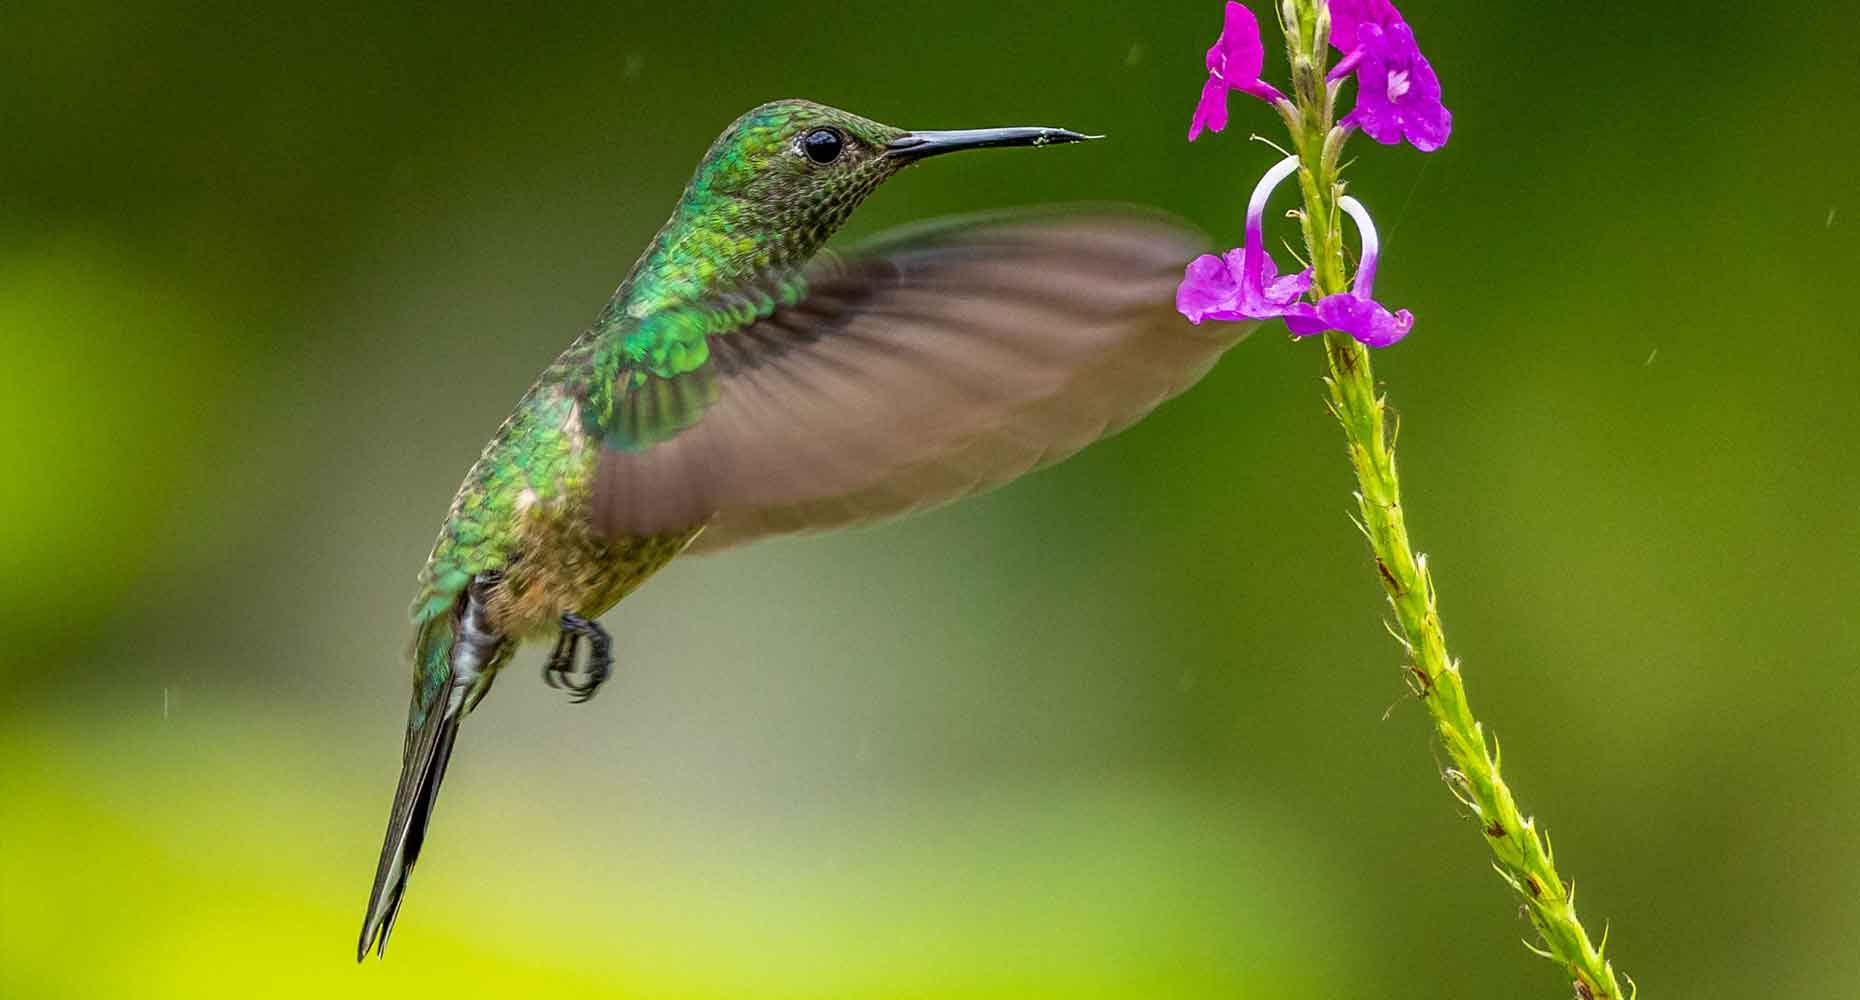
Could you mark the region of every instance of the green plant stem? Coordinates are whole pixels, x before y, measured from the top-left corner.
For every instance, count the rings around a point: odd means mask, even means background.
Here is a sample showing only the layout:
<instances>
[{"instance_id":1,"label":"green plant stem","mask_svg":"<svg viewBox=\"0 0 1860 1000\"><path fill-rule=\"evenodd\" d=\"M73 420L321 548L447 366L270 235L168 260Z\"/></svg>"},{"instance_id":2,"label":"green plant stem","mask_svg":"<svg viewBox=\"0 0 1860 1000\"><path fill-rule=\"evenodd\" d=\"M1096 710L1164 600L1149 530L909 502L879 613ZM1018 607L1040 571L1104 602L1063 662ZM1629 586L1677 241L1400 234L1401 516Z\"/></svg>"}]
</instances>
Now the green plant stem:
<instances>
[{"instance_id":1,"label":"green plant stem","mask_svg":"<svg viewBox=\"0 0 1860 1000\"><path fill-rule=\"evenodd\" d=\"M1564 966L1580 1000L1621 1000L1624 996L1602 945L1593 944L1574 910L1574 889L1557 874L1549 841L1518 809L1513 791L1501 776L1497 738L1490 745L1469 704L1459 664L1449 655L1425 555L1414 553L1405 524L1389 409L1376 387L1368 350L1347 335L1334 331L1324 335L1330 410L1343 427L1358 485L1359 525L1371 545L1381 583L1395 614L1391 632L1408 652L1407 682L1426 708L1452 764L1443 774L1451 790L1478 823L1495 859L1494 867L1519 895L1544 945L1531 950ZM1297 146L1304 203L1302 226L1318 293L1326 295L1347 292L1338 203L1343 193L1338 164L1343 136L1331 127L1337 88L1323 83L1329 21L1321 0L1288 0L1284 11L1298 110L1286 116Z\"/></svg>"}]
</instances>

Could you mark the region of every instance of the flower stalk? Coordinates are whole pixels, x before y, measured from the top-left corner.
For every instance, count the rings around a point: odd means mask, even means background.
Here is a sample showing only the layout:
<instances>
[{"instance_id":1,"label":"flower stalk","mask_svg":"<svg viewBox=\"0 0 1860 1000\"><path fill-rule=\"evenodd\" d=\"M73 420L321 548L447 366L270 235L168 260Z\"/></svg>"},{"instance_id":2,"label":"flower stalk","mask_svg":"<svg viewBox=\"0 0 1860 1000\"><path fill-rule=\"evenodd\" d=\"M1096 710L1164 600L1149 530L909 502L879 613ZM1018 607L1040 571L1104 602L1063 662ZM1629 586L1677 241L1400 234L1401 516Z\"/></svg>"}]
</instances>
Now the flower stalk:
<instances>
[{"instance_id":1,"label":"flower stalk","mask_svg":"<svg viewBox=\"0 0 1860 1000\"><path fill-rule=\"evenodd\" d=\"M1566 968L1579 1000L1625 1000L1602 944L1594 944L1577 917L1573 887L1558 874L1548 838L1519 810L1513 792L1502 776L1496 738L1490 742L1470 706L1459 664L1449 655L1426 557L1414 551L1405 522L1394 448L1397 425L1376 386L1368 348L1349 334L1333 329L1323 335L1328 372L1329 409L1342 427L1358 485L1359 527L1370 543L1380 580L1395 615L1391 632L1407 653L1407 683L1428 712L1452 766L1443 774L1449 788L1482 829L1499 874L1518 893L1543 945L1532 950ZM1340 224L1345 194L1339 175L1339 155L1349 128L1334 125L1334 110L1341 80L1327 80L1325 69L1330 41L1330 14L1323 0L1284 0L1281 9L1293 72L1295 112L1281 114L1291 124L1304 202L1301 223L1313 274L1312 291L1319 298L1349 293Z\"/></svg>"}]
</instances>

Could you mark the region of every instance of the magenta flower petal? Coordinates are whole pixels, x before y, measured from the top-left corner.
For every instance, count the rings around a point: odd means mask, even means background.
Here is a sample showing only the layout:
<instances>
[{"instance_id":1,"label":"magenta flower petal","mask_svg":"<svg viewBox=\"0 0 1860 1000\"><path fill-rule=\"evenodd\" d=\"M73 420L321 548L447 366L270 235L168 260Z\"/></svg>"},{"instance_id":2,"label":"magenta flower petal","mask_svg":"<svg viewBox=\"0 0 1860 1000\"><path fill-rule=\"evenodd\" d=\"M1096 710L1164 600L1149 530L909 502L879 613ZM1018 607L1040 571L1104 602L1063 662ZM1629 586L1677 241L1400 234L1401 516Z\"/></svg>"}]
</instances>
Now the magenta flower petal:
<instances>
[{"instance_id":1,"label":"magenta flower petal","mask_svg":"<svg viewBox=\"0 0 1860 1000\"><path fill-rule=\"evenodd\" d=\"M1226 98L1229 89L1222 80L1211 76L1205 83L1191 120L1188 138L1191 142L1198 138L1205 128L1217 132L1223 131L1228 121Z\"/></svg>"},{"instance_id":2,"label":"magenta flower petal","mask_svg":"<svg viewBox=\"0 0 1860 1000\"><path fill-rule=\"evenodd\" d=\"M1222 258L1205 253L1189 264L1182 282L1177 289L1176 310L1197 326L1205 319L1227 320L1238 318L1239 282Z\"/></svg>"},{"instance_id":3,"label":"magenta flower petal","mask_svg":"<svg viewBox=\"0 0 1860 1000\"><path fill-rule=\"evenodd\" d=\"M1203 255L1187 266L1184 279L1178 287L1176 305L1178 312L1197 325L1206 320L1224 321L1263 320L1284 316L1296 306L1309 288L1312 278L1310 268L1296 274L1279 276L1269 255L1261 251L1250 272L1247 268L1247 248L1235 248L1221 257Z\"/></svg>"},{"instance_id":4,"label":"magenta flower petal","mask_svg":"<svg viewBox=\"0 0 1860 1000\"><path fill-rule=\"evenodd\" d=\"M1264 47L1256 17L1249 9L1240 3L1230 0L1225 5L1223 30L1216 44L1206 53L1206 68L1210 76L1228 81L1235 87L1258 80L1264 65Z\"/></svg>"},{"instance_id":5,"label":"magenta flower petal","mask_svg":"<svg viewBox=\"0 0 1860 1000\"><path fill-rule=\"evenodd\" d=\"M1399 13L1388 0L1330 0L1328 6L1331 22L1330 44L1347 55L1355 50L1359 44L1358 29L1362 24L1373 24L1384 29L1404 21Z\"/></svg>"},{"instance_id":6,"label":"magenta flower petal","mask_svg":"<svg viewBox=\"0 0 1860 1000\"><path fill-rule=\"evenodd\" d=\"M1312 282L1312 270L1306 269L1295 274L1280 276L1270 255L1261 248L1255 248L1249 241L1249 246L1230 251L1226 258L1230 269L1237 270L1239 277L1238 310L1249 319L1269 319L1285 315L1287 308L1304 296Z\"/></svg>"},{"instance_id":7,"label":"magenta flower petal","mask_svg":"<svg viewBox=\"0 0 1860 1000\"><path fill-rule=\"evenodd\" d=\"M1312 282L1313 272L1309 267L1297 273L1277 277L1276 267L1269 254L1262 253L1261 267L1259 272L1262 300L1276 307L1282 308L1301 299L1309 289Z\"/></svg>"},{"instance_id":8,"label":"magenta flower petal","mask_svg":"<svg viewBox=\"0 0 1860 1000\"><path fill-rule=\"evenodd\" d=\"M1226 96L1229 91L1238 90L1271 103L1285 100L1280 92L1259 78L1264 62L1264 47L1255 15L1242 4L1230 1L1225 5L1224 28L1216 44L1207 51L1205 62L1208 76L1191 120L1188 140L1193 141L1205 130L1221 132L1227 124Z\"/></svg>"},{"instance_id":9,"label":"magenta flower petal","mask_svg":"<svg viewBox=\"0 0 1860 1000\"><path fill-rule=\"evenodd\" d=\"M1288 315L1285 320L1288 328L1295 336L1307 336L1329 330L1340 330L1369 347L1385 347L1400 341L1413 327L1413 316L1406 310L1392 313L1374 300L1351 293L1342 293L1326 297L1320 301L1311 315Z\"/></svg>"},{"instance_id":10,"label":"magenta flower petal","mask_svg":"<svg viewBox=\"0 0 1860 1000\"><path fill-rule=\"evenodd\" d=\"M1451 133L1451 115L1441 102L1441 88L1437 75L1416 44L1410 27L1398 22L1386 29L1368 23L1359 28L1359 61L1356 68L1357 102L1355 109L1343 119L1343 125L1359 127L1376 142L1396 145L1405 139L1421 151L1430 152L1443 146Z\"/></svg>"}]
</instances>

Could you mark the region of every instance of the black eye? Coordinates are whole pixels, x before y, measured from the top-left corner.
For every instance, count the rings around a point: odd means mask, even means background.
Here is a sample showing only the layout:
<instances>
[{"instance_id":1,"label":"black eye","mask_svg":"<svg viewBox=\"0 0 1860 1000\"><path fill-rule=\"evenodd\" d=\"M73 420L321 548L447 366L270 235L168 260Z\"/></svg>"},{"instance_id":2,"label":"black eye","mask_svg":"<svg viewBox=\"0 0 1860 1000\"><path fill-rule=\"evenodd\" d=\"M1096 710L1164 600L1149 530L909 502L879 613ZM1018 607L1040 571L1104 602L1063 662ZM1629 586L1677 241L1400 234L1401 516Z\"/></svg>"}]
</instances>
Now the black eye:
<instances>
[{"instance_id":1,"label":"black eye","mask_svg":"<svg viewBox=\"0 0 1860 1000\"><path fill-rule=\"evenodd\" d=\"M835 130L827 128L820 128L807 133L801 140L802 148L810 160L817 164L826 165L839 158L843 148L842 136Z\"/></svg>"}]
</instances>

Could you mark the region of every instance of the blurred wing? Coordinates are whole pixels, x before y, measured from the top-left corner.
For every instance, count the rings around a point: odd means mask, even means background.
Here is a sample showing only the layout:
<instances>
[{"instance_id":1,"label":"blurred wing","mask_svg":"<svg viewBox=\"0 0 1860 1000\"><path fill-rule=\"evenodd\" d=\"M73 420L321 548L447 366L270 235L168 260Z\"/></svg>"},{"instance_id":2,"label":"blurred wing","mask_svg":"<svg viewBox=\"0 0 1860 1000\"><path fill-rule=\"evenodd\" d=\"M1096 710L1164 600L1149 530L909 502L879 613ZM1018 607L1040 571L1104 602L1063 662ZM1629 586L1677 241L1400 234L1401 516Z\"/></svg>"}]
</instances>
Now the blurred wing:
<instances>
[{"instance_id":1,"label":"blurred wing","mask_svg":"<svg viewBox=\"0 0 1860 1000\"><path fill-rule=\"evenodd\" d=\"M1053 214L948 222L905 230L810 268L803 293L736 330L708 337L709 360L684 376L639 382L615 404L595 483L594 526L605 536L665 534L708 521L692 551L715 550L772 534L818 530L887 518L980 493L1068 456L1097 439L1122 429L1194 383L1252 324L1191 326L1172 307L1184 266L1205 247L1199 233L1158 215L1098 209L1086 214ZM612 448L615 439L642 444Z\"/></svg>"}]
</instances>

